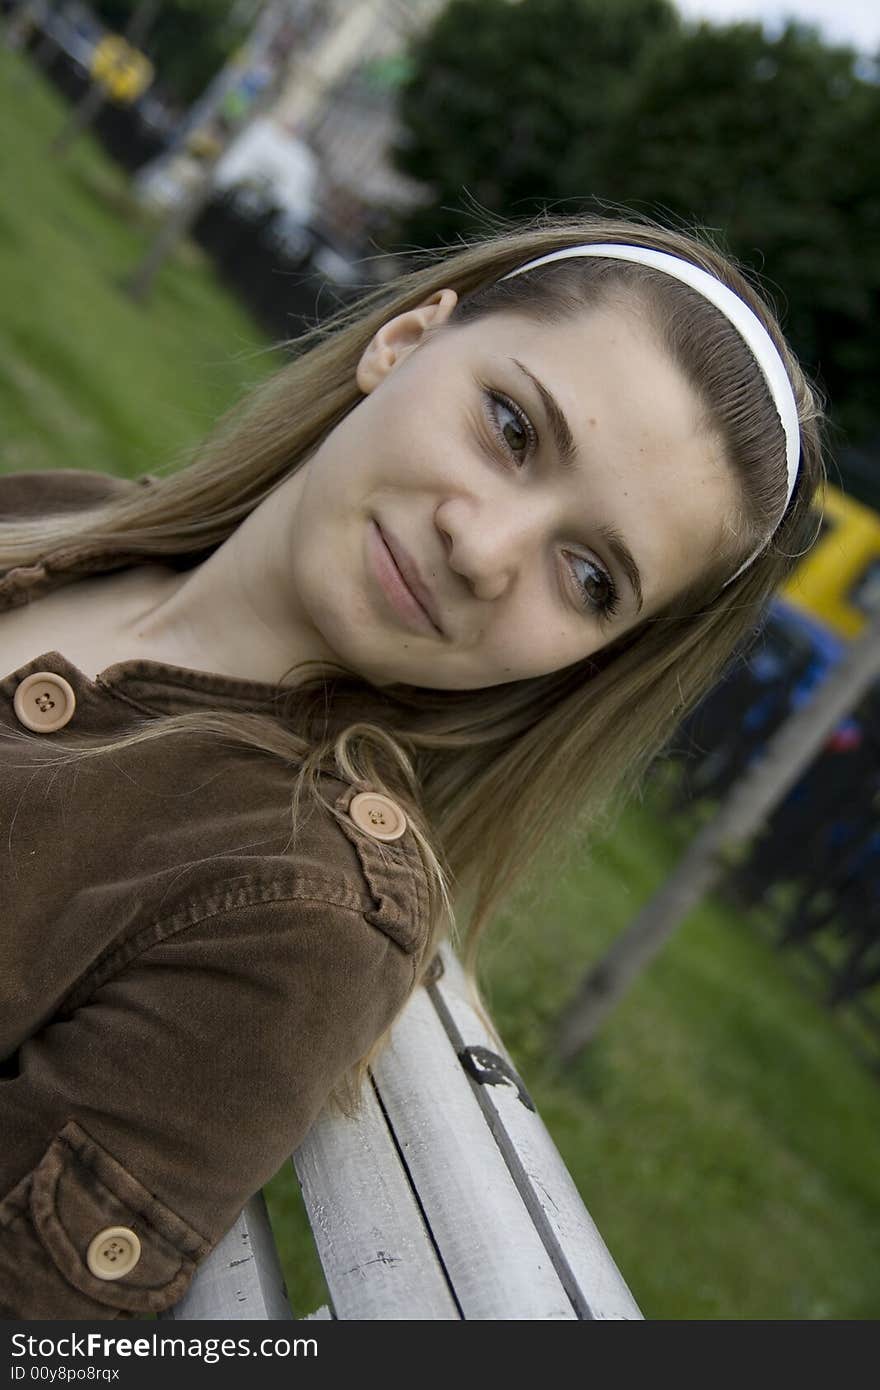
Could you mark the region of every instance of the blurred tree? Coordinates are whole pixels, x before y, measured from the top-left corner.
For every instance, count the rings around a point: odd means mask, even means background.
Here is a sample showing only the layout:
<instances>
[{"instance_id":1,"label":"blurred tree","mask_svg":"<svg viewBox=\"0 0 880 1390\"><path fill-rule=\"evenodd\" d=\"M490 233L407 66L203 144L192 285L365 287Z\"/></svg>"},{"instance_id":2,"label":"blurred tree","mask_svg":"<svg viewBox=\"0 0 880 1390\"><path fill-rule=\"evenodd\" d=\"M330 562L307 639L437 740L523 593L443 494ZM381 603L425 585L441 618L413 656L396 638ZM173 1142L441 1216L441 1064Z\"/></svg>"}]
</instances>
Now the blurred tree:
<instances>
[{"instance_id":1,"label":"blurred tree","mask_svg":"<svg viewBox=\"0 0 880 1390\"><path fill-rule=\"evenodd\" d=\"M240 0L235 5L228 0L162 0L161 9L153 25L147 47L163 86L174 93L183 102L189 102L199 95L251 28L258 8L258 1ZM137 0L93 0L93 8L103 23L116 32L124 33Z\"/></svg>"},{"instance_id":2,"label":"blurred tree","mask_svg":"<svg viewBox=\"0 0 880 1390\"><path fill-rule=\"evenodd\" d=\"M775 297L797 354L830 394L835 422L851 445L877 439L880 415L875 382L880 374L880 339L875 331L880 295L880 88L877 70L847 48L828 45L808 26L790 23L772 37L755 24L685 26L664 0L453 0L412 49L413 72L402 91L400 110L404 132L394 156L399 169L427 185L435 199L406 217L385 239L388 248L442 245L474 230L481 219L473 204L507 217L619 204L679 225L707 227L746 267L757 269ZM852 479L855 495L865 495L863 480Z\"/></svg>"},{"instance_id":3,"label":"blurred tree","mask_svg":"<svg viewBox=\"0 0 880 1390\"><path fill-rule=\"evenodd\" d=\"M546 202L592 191L573 184L569 171L575 148L600 137L620 104L630 69L642 47L660 35L677 32L680 20L669 0L528 0L451 0L432 27L415 40L411 51L412 73L400 92L404 137L394 153L399 170L431 186L436 196L433 206L415 211L394 234L403 242L426 246L456 239L468 218L461 201L467 193L493 211L528 215Z\"/></svg>"},{"instance_id":4,"label":"blurred tree","mask_svg":"<svg viewBox=\"0 0 880 1390\"><path fill-rule=\"evenodd\" d=\"M663 210L686 223L697 222L717 230L731 251L775 289L789 335L802 360L819 373L833 401L835 421L856 438L867 438L878 423L876 381L880 364L880 348L875 331L880 287L880 86L861 77L853 50L825 45L813 29L792 23L772 38L757 25L708 26L665 35L642 53L601 146L579 151L569 166L573 187L596 187L610 199Z\"/></svg>"}]
</instances>

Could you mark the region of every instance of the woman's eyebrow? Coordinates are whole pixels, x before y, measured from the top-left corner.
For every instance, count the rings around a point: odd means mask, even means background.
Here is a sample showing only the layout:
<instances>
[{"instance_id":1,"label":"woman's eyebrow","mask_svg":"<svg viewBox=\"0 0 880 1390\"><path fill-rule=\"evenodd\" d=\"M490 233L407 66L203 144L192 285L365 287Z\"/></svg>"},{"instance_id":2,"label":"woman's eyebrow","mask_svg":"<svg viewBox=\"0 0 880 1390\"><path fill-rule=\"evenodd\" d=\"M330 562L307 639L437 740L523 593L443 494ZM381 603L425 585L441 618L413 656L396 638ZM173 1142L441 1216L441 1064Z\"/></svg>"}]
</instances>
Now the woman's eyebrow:
<instances>
[{"instance_id":1,"label":"woman's eyebrow","mask_svg":"<svg viewBox=\"0 0 880 1390\"><path fill-rule=\"evenodd\" d=\"M551 429L562 466L568 471L574 468L577 458L577 450L573 435L563 411L552 392L518 359L511 357L510 361L531 381L538 393ZM637 611L642 611L643 597L640 572L632 553L620 533L614 527L598 525L597 530L620 565L634 593Z\"/></svg>"},{"instance_id":2,"label":"woman's eyebrow","mask_svg":"<svg viewBox=\"0 0 880 1390\"><path fill-rule=\"evenodd\" d=\"M565 415L555 397L533 373L515 357L508 359L528 377L538 392L550 425L563 468L570 470L575 466L577 452L575 441Z\"/></svg>"},{"instance_id":3,"label":"woman's eyebrow","mask_svg":"<svg viewBox=\"0 0 880 1390\"><path fill-rule=\"evenodd\" d=\"M633 591L636 601L636 611L641 612L643 605L643 598L640 572L632 554L619 532L614 527L599 525L596 529L618 561Z\"/></svg>"}]
</instances>

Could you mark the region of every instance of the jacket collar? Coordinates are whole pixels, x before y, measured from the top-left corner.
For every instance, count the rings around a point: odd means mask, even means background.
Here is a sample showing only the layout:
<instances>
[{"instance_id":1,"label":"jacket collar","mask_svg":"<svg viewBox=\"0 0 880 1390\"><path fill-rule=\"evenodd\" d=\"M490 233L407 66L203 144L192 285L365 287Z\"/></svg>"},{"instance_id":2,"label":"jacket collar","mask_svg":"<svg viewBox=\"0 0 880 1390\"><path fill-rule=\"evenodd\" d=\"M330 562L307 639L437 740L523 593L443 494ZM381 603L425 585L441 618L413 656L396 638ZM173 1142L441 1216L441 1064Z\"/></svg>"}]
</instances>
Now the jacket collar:
<instances>
[{"instance_id":1,"label":"jacket collar","mask_svg":"<svg viewBox=\"0 0 880 1390\"><path fill-rule=\"evenodd\" d=\"M9 675L16 684L34 672L44 670L56 671L68 678L70 672L75 673L80 688L91 688L111 693L127 704L148 713L167 715L207 708L218 708L272 714L282 719L290 702L298 697L295 689L262 682L229 678L223 675L184 668L142 658L115 663L101 671L94 681L71 662L61 650L55 649L38 655Z\"/></svg>"},{"instance_id":2,"label":"jacket collar","mask_svg":"<svg viewBox=\"0 0 880 1390\"><path fill-rule=\"evenodd\" d=\"M119 730L120 716L126 706L153 715L232 707L253 713L266 711L279 696L276 687L255 682L238 681L143 660L119 663L102 671L94 682L56 650L40 654L0 682L7 708L12 706L17 685L32 673L45 670L64 677L73 689L81 725L92 732L111 736ZM322 774L325 792L332 796L339 825L354 847L375 904L364 913L369 921L390 935L406 952L415 952L422 942L429 906L425 874L415 838L409 832L394 842L379 842L351 817L350 805L362 787L343 779L337 770L328 767ZM370 706L369 687L363 687L367 693L347 692L333 708L333 724L365 719ZM295 698L296 692L287 690L283 695Z\"/></svg>"},{"instance_id":3,"label":"jacket collar","mask_svg":"<svg viewBox=\"0 0 880 1390\"><path fill-rule=\"evenodd\" d=\"M271 714L283 720L290 703L300 697L293 688L174 666L143 658L116 663L104 669L94 681L57 650L37 654L15 673L0 672L0 684L11 702L18 683L37 670L51 670L66 677L73 687L79 708L86 712L91 728L112 732L118 720L115 701L149 714L164 715L219 708ZM407 953L417 950L429 909L424 871L415 839L410 833L393 842L379 842L351 819L348 808L359 788L330 773L340 825L355 847L376 904L365 916L394 938ZM19 474L0 476L0 520L60 510L72 510L152 481L149 476L131 482L98 474L63 470L29 477ZM17 567L0 576L0 611L19 605L85 575L103 572L140 562L144 557L112 550L88 557L75 545L49 553L37 564ZM380 714L385 698L380 690L361 681L337 691L326 714L328 730ZM178 558L181 565L192 564L192 556Z\"/></svg>"},{"instance_id":4,"label":"jacket collar","mask_svg":"<svg viewBox=\"0 0 880 1390\"><path fill-rule=\"evenodd\" d=\"M166 715L208 708L219 708L274 714L282 719L298 692L290 687L186 668L144 658L118 662L101 671L95 683L71 664L60 650L38 654L12 675L19 681L35 670L58 669L58 657L76 672L83 687L98 686L144 712ZM50 511L72 511L155 484L156 475L144 475L132 480L89 471L47 470L34 474L0 476L0 519L10 521ZM86 547L73 544L50 551L35 564L15 567L0 576L0 611L19 606L85 576L109 572L142 562L145 556L113 547L98 553L86 553ZM384 704L381 690L359 682L355 708L350 709L350 718L367 719L374 699L377 711ZM181 568L191 567L200 556L163 556L166 562Z\"/></svg>"}]
</instances>

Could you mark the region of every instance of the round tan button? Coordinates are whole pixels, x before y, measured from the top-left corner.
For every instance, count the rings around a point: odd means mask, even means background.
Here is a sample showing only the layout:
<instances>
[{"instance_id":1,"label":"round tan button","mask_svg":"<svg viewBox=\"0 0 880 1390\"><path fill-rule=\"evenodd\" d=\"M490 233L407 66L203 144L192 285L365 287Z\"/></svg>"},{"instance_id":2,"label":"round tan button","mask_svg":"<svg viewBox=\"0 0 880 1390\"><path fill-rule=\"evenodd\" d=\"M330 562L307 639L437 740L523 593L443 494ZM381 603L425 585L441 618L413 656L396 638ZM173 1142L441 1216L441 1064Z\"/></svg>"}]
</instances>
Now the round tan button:
<instances>
[{"instance_id":1,"label":"round tan button","mask_svg":"<svg viewBox=\"0 0 880 1390\"><path fill-rule=\"evenodd\" d=\"M354 796L350 804L349 813L351 817L360 828L378 840L391 841L398 839L403 835L407 827L406 817L400 807L392 800L385 795L373 792L363 792Z\"/></svg>"},{"instance_id":2,"label":"round tan button","mask_svg":"<svg viewBox=\"0 0 880 1390\"><path fill-rule=\"evenodd\" d=\"M62 676L51 672L44 671L32 673L18 685L13 698L13 705L17 717L24 726L38 733L52 733L64 727L72 718L76 704L75 694L69 682Z\"/></svg>"},{"instance_id":3,"label":"round tan button","mask_svg":"<svg viewBox=\"0 0 880 1390\"><path fill-rule=\"evenodd\" d=\"M141 1253L141 1245L138 1237L134 1231L125 1227L111 1227L103 1230L91 1241L86 1256L86 1262L91 1273L101 1280L115 1280L121 1278L132 1270L139 1261Z\"/></svg>"}]
</instances>

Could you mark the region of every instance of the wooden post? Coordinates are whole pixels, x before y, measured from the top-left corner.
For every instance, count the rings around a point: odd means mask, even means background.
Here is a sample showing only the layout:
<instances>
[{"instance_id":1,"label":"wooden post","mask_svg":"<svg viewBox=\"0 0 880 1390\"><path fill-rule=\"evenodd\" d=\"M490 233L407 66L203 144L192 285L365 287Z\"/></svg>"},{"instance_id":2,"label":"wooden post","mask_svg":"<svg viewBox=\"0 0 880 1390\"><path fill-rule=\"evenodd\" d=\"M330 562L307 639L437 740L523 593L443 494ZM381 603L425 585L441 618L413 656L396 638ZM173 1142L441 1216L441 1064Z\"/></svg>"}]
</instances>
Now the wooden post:
<instances>
[{"instance_id":1,"label":"wooden post","mask_svg":"<svg viewBox=\"0 0 880 1390\"><path fill-rule=\"evenodd\" d=\"M571 1063L591 1040L612 1008L722 874L728 850L752 835L803 773L843 715L853 707L880 673L880 613L873 618L863 636L851 644L840 664L830 673L807 703L790 716L769 742L763 755L739 780L713 819L702 828L673 872L627 930L620 935L600 963L585 975L561 1021L556 1050L563 1063Z\"/></svg>"},{"instance_id":2,"label":"wooden post","mask_svg":"<svg viewBox=\"0 0 880 1390\"><path fill-rule=\"evenodd\" d=\"M214 189L214 168L226 147L274 103L283 74L283 63L274 79L253 103L245 120L238 125L223 147L218 149L205 164L197 184L186 192L167 217L140 263L120 282L124 292L137 303L144 303L149 299L156 276L177 242L183 238L211 197ZM287 17L286 0L268 1L260 15L248 45L249 55L255 63L270 50ZM221 82L215 87L217 107L228 91L228 84ZM241 63L227 65L239 69Z\"/></svg>"}]
</instances>

